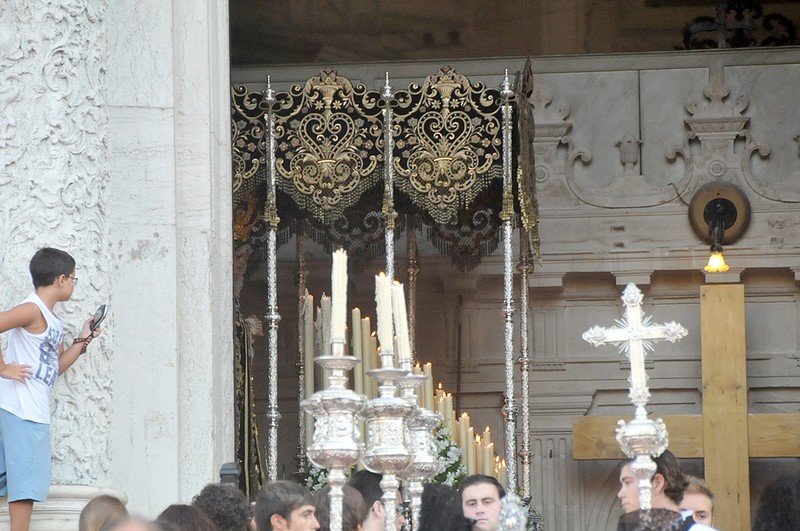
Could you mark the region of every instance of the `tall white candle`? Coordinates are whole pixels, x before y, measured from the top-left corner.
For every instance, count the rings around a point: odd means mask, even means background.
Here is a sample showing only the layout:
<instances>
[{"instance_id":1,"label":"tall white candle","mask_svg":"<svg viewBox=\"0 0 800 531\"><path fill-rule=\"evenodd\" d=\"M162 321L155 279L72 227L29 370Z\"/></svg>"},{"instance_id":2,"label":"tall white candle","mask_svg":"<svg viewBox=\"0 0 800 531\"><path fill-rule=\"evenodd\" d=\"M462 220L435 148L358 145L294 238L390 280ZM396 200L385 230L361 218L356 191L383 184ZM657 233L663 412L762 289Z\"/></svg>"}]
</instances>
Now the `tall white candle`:
<instances>
[{"instance_id":1,"label":"tall white candle","mask_svg":"<svg viewBox=\"0 0 800 531\"><path fill-rule=\"evenodd\" d=\"M487 445L483 446L482 457L482 473L491 476L495 476L494 467L493 454L494 444L490 443Z\"/></svg>"},{"instance_id":2,"label":"tall white candle","mask_svg":"<svg viewBox=\"0 0 800 531\"><path fill-rule=\"evenodd\" d=\"M476 463L477 463L475 450L476 448L474 429L472 426L468 426L467 431L468 444L466 445L467 467L467 474L472 475L478 473Z\"/></svg>"},{"instance_id":3,"label":"tall white candle","mask_svg":"<svg viewBox=\"0 0 800 531\"><path fill-rule=\"evenodd\" d=\"M332 295L331 298L332 307L331 314L331 331L330 340L345 342L345 332L347 297L347 253L340 249L333 253L333 260L331 276Z\"/></svg>"},{"instance_id":4,"label":"tall white candle","mask_svg":"<svg viewBox=\"0 0 800 531\"><path fill-rule=\"evenodd\" d=\"M320 327L320 349L323 356L329 356L331 353L330 345L331 331L331 300L324 292L320 300L320 322L318 326Z\"/></svg>"},{"instance_id":5,"label":"tall white candle","mask_svg":"<svg viewBox=\"0 0 800 531\"><path fill-rule=\"evenodd\" d=\"M377 344L377 339L376 332L371 332L369 337L370 345L369 351L365 352L365 356L368 355L372 358L370 364L371 368L379 368L380 366L379 350ZM374 398L378 396L377 387L377 381L373 378L369 378L370 382L370 396Z\"/></svg>"},{"instance_id":6,"label":"tall white candle","mask_svg":"<svg viewBox=\"0 0 800 531\"><path fill-rule=\"evenodd\" d=\"M371 326L369 317L365 317L361 319L361 326L360 330L361 334L361 340L362 360L361 367L358 367L354 370L362 372L362 380L364 383L364 390L363 394L368 398L374 398L371 394L371 381L372 379L367 376L367 371L373 369L372 362L370 333L371 335Z\"/></svg>"},{"instance_id":7,"label":"tall white candle","mask_svg":"<svg viewBox=\"0 0 800 531\"><path fill-rule=\"evenodd\" d=\"M315 339L314 328L314 298L306 289L303 310L304 363L305 393L305 398L310 398L314 393L315 386L314 377L315 372L314 363ZM314 418L309 414L305 412L305 432L307 445L310 446L313 435L313 426Z\"/></svg>"},{"instance_id":8,"label":"tall white candle","mask_svg":"<svg viewBox=\"0 0 800 531\"><path fill-rule=\"evenodd\" d=\"M376 288L377 328L377 338L383 352L393 350L393 331L392 310L391 283L389 278L383 272L375 276Z\"/></svg>"},{"instance_id":9,"label":"tall white candle","mask_svg":"<svg viewBox=\"0 0 800 531\"><path fill-rule=\"evenodd\" d=\"M430 410L434 410L434 396L432 372L432 363L429 362L423 365L423 374L427 377L424 383L423 392L424 401L423 402L423 407Z\"/></svg>"},{"instance_id":10,"label":"tall white candle","mask_svg":"<svg viewBox=\"0 0 800 531\"><path fill-rule=\"evenodd\" d=\"M444 422L445 426L449 429L451 437L455 438L455 423L453 407L453 401L452 394L446 393L443 407L444 417Z\"/></svg>"},{"instance_id":11,"label":"tall white candle","mask_svg":"<svg viewBox=\"0 0 800 531\"><path fill-rule=\"evenodd\" d=\"M409 338L408 322L403 285L396 281L392 285L392 306L394 325L396 333L398 346L397 357L399 361L398 365L402 368L404 367L403 362L407 360L407 367L410 368L411 364L411 350Z\"/></svg>"},{"instance_id":12,"label":"tall white candle","mask_svg":"<svg viewBox=\"0 0 800 531\"><path fill-rule=\"evenodd\" d=\"M363 365L363 360L361 344L362 339L361 330L361 313L359 308L353 308L351 315L352 338L351 342L352 348L352 355L362 363L355 367L353 372L354 390L357 394L364 394Z\"/></svg>"}]
</instances>

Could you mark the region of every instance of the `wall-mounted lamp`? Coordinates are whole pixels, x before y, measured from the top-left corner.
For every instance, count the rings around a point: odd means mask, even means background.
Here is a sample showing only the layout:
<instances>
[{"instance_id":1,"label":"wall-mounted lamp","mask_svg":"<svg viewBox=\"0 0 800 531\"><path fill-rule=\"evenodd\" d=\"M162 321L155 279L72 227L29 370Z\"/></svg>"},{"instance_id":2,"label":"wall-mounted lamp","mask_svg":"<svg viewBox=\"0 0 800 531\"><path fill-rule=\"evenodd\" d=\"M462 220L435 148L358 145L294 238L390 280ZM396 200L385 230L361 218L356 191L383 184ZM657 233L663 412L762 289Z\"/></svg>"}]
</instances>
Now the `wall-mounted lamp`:
<instances>
[{"instance_id":1,"label":"wall-mounted lamp","mask_svg":"<svg viewBox=\"0 0 800 531\"><path fill-rule=\"evenodd\" d=\"M750 216L750 205L749 201L740 188L733 184L719 181L706 184L697 190L689 205L689 217L692 228L698 237L711 245L710 249L711 253L708 264L703 268L707 272L726 272L729 268L725 263L723 253L723 245L731 244L740 238L749 224Z\"/></svg>"}]
</instances>

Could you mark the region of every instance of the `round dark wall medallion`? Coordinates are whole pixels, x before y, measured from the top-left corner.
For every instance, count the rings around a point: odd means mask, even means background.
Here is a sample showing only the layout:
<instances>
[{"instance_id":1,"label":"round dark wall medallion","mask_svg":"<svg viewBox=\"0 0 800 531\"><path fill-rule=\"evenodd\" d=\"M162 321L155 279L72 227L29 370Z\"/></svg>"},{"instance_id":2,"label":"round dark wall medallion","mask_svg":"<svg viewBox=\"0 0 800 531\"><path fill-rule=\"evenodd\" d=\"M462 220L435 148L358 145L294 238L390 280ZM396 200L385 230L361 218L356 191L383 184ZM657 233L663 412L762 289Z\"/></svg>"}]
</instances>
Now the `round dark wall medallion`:
<instances>
[{"instance_id":1,"label":"round dark wall medallion","mask_svg":"<svg viewBox=\"0 0 800 531\"><path fill-rule=\"evenodd\" d=\"M711 182L699 188L693 197L689 205L689 219L693 230L700 239L710 244L714 242L713 228L722 228L722 238L718 243L725 245L735 242L741 237L749 225L750 217L750 205L749 201L740 188L733 184L725 182Z\"/></svg>"}]
</instances>

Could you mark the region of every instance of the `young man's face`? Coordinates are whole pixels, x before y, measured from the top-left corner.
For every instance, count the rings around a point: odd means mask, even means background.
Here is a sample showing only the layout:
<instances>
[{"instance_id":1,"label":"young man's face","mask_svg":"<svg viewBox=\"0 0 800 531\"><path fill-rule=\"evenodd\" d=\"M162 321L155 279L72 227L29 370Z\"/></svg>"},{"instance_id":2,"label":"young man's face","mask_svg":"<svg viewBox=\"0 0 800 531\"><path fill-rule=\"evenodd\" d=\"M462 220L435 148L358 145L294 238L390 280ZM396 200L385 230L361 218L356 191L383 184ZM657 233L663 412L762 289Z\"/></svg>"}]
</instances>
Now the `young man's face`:
<instances>
[{"instance_id":1,"label":"young man's face","mask_svg":"<svg viewBox=\"0 0 800 531\"><path fill-rule=\"evenodd\" d=\"M711 527L713 523L713 508L711 500L706 494L699 493L688 493L684 494L680 507L681 511L692 510L694 521Z\"/></svg>"},{"instance_id":2,"label":"young man's face","mask_svg":"<svg viewBox=\"0 0 800 531\"><path fill-rule=\"evenodd\" d=\"M287 526L285 531L316 531L320 526L315 515L315 507L312 505L305 505L296 509L289 514L289 518L286 522Z\"/></svg>"},{"instance_id":3,"label":"young man's face","mask_svg":"<svg viewBox=\"0 0 800 531\"><path fill-rule=\"evenodd\" d=\"M476 531L494 531L498 528L499 522L499 516L501 507L498 489L495 485L488 483L479 483L465 488L462 493L462 504L464 516L469 519L475 520L476 524L471 528Z\"/></svg>"},{"instance_id":4,"label":"young man's face","mask_svg":"<svg viewBox=\"0 0 800 531\"><path fill-rule=\"evenodd\" d=\"M631 470L630 466L626 464L622 467L619 479L621 486L617 496L620 501L624 512L628 513L636 511L640 509L638 483Z\"/></svg>"}]
</instances>

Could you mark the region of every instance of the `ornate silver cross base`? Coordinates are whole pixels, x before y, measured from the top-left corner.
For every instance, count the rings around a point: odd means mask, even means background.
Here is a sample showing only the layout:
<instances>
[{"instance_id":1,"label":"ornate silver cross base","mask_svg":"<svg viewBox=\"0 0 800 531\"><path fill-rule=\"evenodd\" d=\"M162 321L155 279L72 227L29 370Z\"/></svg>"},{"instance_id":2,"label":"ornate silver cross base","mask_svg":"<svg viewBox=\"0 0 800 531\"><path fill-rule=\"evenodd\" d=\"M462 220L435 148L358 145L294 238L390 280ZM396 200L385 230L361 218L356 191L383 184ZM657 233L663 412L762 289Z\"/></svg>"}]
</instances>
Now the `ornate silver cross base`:
<instances>
[{"instance_id":1,"label":"ornate silver cross base","mask_svg":"<svg viewBox=\"0 0 800 531\"><path fill-rule=\"evenodd\" d=\"M647 512L651 507L651 480L657 469L657 465L652 459L662 454L668 448L668 433L662 419L653 420L649 418L644 406L637 406L635 418L627 423L622 420L618 421L618 426L616 430L616 438L624 454L634 460L630 465L631 470L638 483L640 509Z\"/></svg>"}]
</instances>

